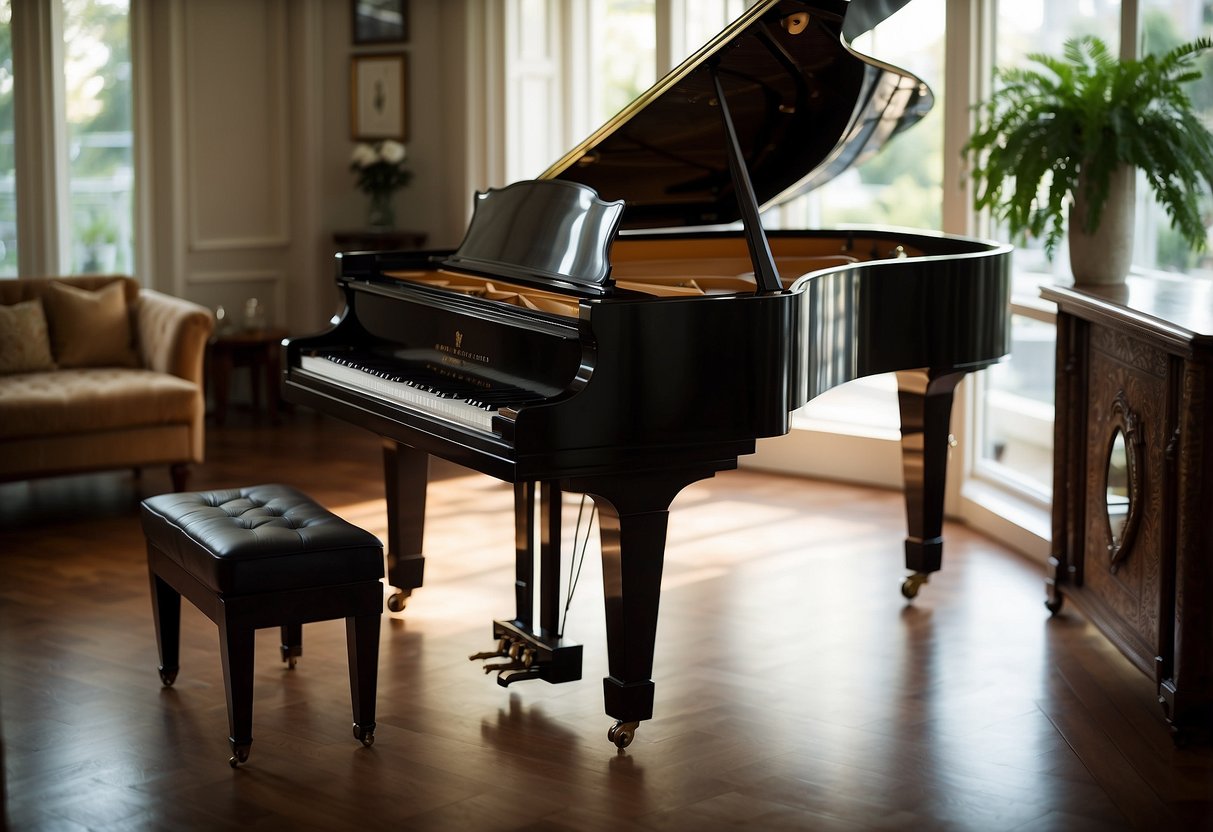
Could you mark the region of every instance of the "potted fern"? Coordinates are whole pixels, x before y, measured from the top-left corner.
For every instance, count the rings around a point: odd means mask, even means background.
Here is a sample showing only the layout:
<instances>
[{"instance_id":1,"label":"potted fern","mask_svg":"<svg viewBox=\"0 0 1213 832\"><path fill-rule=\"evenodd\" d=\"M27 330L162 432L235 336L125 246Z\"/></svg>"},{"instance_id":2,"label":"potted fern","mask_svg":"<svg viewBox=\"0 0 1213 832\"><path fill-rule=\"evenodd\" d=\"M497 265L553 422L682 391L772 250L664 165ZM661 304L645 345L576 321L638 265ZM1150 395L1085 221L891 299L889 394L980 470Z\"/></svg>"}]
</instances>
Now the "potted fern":
<instances>
[{"instance_id":1,"label":"potted fern","mask_svg":"<svg viewBox=\"0 0 1213 832\"><path fill-rule=\"evenodd\" d=\"M1194 111L1184 85L1201 77L1193 62L1198 53L1213 46L1207 37L1181 45L1162 55L1149 55L1139 60L1118 60L1098 38L1087 36L1066 41L1062 59L1038 53L1027 56L1037 67L996 69L997 90L979 109L978 128L964 148L975 184L975 207L990 210L1016 236L1027 234L1044 238L1045 252L1051 260L1069 219L1071 267L1077 283L1118 283L1126 276L1131 259L1135 170L1139 168L1179 234L1198 252L1207 244L1200 203L1204 186L1213 183L1213 137Z\"/></svg>"}]
</instances>

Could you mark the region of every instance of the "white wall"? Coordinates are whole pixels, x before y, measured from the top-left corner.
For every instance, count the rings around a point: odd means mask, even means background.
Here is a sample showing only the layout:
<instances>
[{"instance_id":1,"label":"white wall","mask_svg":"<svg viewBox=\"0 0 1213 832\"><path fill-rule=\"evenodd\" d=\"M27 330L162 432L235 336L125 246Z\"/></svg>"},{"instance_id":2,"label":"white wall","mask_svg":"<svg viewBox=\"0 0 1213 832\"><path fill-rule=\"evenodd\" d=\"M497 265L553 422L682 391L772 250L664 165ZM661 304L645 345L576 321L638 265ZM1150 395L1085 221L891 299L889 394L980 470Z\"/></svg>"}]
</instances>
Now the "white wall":
<instances>
[{"instance_id":1,"label":"white wall","mask_svg":"<svg viewBox=\"0 0 1213 832\"><path fill-rule=\"evenodd\" d=\"M409 156L414 179L398 196L397 225L429 234L429 246L455 246L461 240L474 187L466 174L468 108L464 59L469 43L467 5L481 0L409 0L409 41L372 47L351 44L350 0L136 0L132 10L136 60L137 160L140 176L141 276L147 284L239 315L247 298L258 297L272 321L300 334L320 329L336 307L332 260L332 232L364 225L367 198L355 189L348 161L353 144L350 131L349 68L351 55L403 51L409 62Z\"/></svg>"}]
</instances>

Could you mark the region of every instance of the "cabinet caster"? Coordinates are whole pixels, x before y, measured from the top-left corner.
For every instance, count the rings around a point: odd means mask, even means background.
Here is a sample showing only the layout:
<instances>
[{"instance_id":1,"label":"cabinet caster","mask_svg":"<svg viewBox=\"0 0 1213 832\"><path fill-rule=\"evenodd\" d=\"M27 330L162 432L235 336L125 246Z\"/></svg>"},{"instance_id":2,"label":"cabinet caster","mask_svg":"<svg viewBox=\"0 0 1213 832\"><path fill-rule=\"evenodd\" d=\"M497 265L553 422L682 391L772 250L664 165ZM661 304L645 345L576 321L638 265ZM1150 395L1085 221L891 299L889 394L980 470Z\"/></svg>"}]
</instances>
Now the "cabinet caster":
<instances>
[{"instance_id":1,"label":"cabinet caster","mask_svg":"<svg viewBox=\"0 0 1213 832\"><path fill-rule=\"evenodd\" d=\"M178 674L179 667L169 668L160 667L158 669L160 678L164 687L172 687Z\"/></svg>"},{"instance_id":2,"label":"cabinet caster","mask_svg":"<svg viewBox=\"0 0 1213 832\"><path fill-rule=\"evenodd\" d=\"M1045 605L1052 616L1056 616L1060 612L1064 605L1064 600L1065 596L1058 592L1055 596L1045 601Z\"/></svg>"},{"instance_id":3,"label":"cabinet caster","mask_svg":"<svg viewBox=\"0 0 1213 832\"><path fill-rule=\"evenodd\" d=\"M374 743L374 726L373 722L370 726L362 726L356 723L353 726L353 736L362 743L363 747L371 747Z\"/></svg>"},{"instance_id":4,"label":"cabinet caster","mask_svg":"<svg viewBox=\"0 0 1213 832\"><path fill-rule=\"evenodd\" d=\"M613 743L620 749L626 748L633 740L639 722L624 722L618 719L607 732L608 740Z\"/></svg>"},{"instance_id":5,"label":"cabinet caster","mask_svg":"<svg viewBox=\"0 0 1213 832\"><path fill-rule=\"evenodd\" d=\"M917 595L920 587L928 582L929 578L929 573L916 572L904 579L901 588L901 594L908 600L914 599Z\"/></svg>"},{"instance_id":6,"label":"cabinet caster","mask_svg":"<svg viewBox=\"0 0 1213 832\"><path fill-rule=\"evenodd\" d=\"M388 597L387 602L387 607L390 612L402 612L405 608L409 596L407 592L401 591L397 591Z\"/></svg>"}]
</instances>

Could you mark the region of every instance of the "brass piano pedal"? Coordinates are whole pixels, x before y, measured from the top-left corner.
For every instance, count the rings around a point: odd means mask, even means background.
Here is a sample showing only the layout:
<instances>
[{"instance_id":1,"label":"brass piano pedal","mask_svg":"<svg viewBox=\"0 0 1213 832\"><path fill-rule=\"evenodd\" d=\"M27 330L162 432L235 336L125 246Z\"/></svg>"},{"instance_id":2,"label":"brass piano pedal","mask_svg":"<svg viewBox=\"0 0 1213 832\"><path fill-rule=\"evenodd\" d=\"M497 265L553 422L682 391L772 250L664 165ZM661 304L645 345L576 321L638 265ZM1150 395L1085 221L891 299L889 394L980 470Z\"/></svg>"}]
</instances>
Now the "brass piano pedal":
<instances>
[{"instance_id":1,"label":"brass piano pedal","mask_svg":"<svg viewBox=\"0 0 1213 832\"><path fill-rule=\"evenodd\" d=\"M498 642L496 649L491 651L484 651L473 654L469 656L469 660L473 661L480 660L484 660L506 656L510 647L510 640L506 638L502 638Z\"/></svg>"},{"instance_id":2,"label":"brass piano pedal","mask_svg":"<svg viewBox=\"0 0 1213 832\"><path fill-rule=\"evenodd\" d=\"M504 670L498 674L497 682L500 686L507 687L513 682L531 679L539 679L546 678L547 674L547 667L544 665L531 665L533 666L515 669Z\"/></svg>"},{"instance_id":3,"label":"brass piano pedal","mask_svg":"<svg viewBox=\"0 0 1213 832\"><path fill-rule=\"evenodd\" d=\"M526 669L526 665L521 662L513 659L512 661L493 664L487 664L483 666L484 670L486 674L496 671L500 672L505 671Z\"/></svg>"}]
</instances>

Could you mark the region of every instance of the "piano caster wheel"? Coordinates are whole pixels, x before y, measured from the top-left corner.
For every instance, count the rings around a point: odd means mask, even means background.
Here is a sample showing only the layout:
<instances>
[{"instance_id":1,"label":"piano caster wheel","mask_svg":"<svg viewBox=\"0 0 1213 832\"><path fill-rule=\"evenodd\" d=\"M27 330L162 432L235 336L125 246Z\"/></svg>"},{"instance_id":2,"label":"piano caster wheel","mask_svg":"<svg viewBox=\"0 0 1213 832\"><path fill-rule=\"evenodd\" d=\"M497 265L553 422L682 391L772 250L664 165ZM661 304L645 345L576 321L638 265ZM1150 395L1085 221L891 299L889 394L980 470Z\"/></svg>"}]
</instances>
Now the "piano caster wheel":
<instances>
[{"instance_id":1,"label":"piano caster wheel","mask_svg":"<svg viewBox=\"0 0 1213 832\"><path fill-rule=\"evenodd\" d=\"M1061 609L1063 608L1065 596L1058 592L1053 598L1045 601L1045 605L1052 617L1060 613Z\"/></svg>"},{"instance_id":2,"label":"piano caster wheel","mask_svg":"<svg viewBox=\"0 0 1213 832\"><path fill-rule=\"evenodd\" d=\"M929 573L920 573L916 572L905 579L901 587L901 594L908 600L914 599L917 595L920 587L928 582L929 577Z\"/></svg>"},{"instance_id":3,"label":"piano caster wheel","mask_svg":"<svg viewBox=\"0 0 1213 832\"><path fill-rule=\"evenodd\" d=\"M388 597L387 602L387 607L390 612L400 612L404 610L407 603L408 593L401 591L397 591Z\"/></svg>"},{"instance_id":4,"label":"piano caster wheel","mask_svg":"<svg viewBox=\"0 0 1213 832\"><path fill-rule=\"evenodd\" d=\"M374 727L373 723L370 727L364 727L355 723L353 726L353 736L361 742L364 747L371 747L374 743Z\"/></svg>"},{"instance_id":5,"label":"piano caster wheel","mask_svg":"<svg viewBox=\"0 0 1213 832\"><path fill-rule=\"evenodd\" d=\"M289 646L284 644L280 646L280 652L282 661L287 664L288 670L295 670L298 660L302 652L302 645Z\"/></svg>"},{"instance_id":6,"label":"piano caster wheel","mask_svg":"<svg viewBox=\"0 0 1213 832\"><path fill-rule=\"evenodd\" d=\"M168 687L172 686L178 674L178 668L173 668L169 669L163 668L159 668L159 673L163 686Z\"/></svg>"},{"instance_id":7,"label":"piano caster wheel","mask_svg":"<svg viewBox=\"0 0 1213 832\"><path fill-rule=\"evenodd\" d=\"M235 769L241 764L247 761L250 752L251 742L239 744L231 743L232 755L229 759L229 764L231 768Z\"/></svg>"},{"instance_id":8,"label":"piano caster wheel","mask_svg":"<svg viewBox=\"0 0 1213 832\"><path fill-rule=\"evenodd\" d=\"M613 743L620 749L626 748L630 744L634 738L635 732L639 724L638 722L624 722L618 719L608 731L608 740Z\"/></svg>"}]
</instances>

